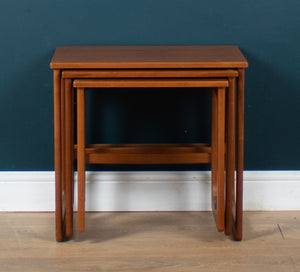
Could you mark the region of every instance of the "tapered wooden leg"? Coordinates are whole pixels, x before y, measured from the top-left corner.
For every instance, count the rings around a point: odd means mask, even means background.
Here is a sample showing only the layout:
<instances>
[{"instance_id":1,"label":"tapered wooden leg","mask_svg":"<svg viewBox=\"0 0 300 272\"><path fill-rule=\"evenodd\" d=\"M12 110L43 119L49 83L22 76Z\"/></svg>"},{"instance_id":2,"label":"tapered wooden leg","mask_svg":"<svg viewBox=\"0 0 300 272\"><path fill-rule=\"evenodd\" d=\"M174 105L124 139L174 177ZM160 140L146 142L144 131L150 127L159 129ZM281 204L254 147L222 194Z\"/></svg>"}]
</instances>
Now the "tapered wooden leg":
<instances>
[{"instance_id":1,"label":"tapered wooden leg","mask_svg":"<svg viewBox=\"0 0 300 272\"><path fill-rule=\"evenodd\" d=\"M54 70L53 78L54 100L54 141L55 163L55 201L56 205L55 209L56 217L56 241L63 241L63 223L62 200L62 146L61 123L61 96L60 83L61 79L60 70Z\"/></svg>"},{"instance_id":2,"label":"tapered wooden leg","mask_svg":"<svg viewBox=\"0 0 300 272\"><path fill-rule=\"evenodd\" d=\"M225 234L229 236L232 232L232 223L233 217L232 210L234 183L235 161L235 125L236 119L235 121L236 116L235 107L236 107L235 102L235 78L229 78L229 87L227 93L227 98L226 119L227 117L226 126L226 138L227 142L226 147L226 205Z\"/></svg>"},{"instance_id":3,"label":"tapered wooden leg","mask_svg":"<svg viewBox=\"0 0 300 272\"><path fill-rule=\"evenodd\" d=\"M237 96L237 162L236 185L236 211L235 234L235 240L241 240L242 238L243 204L243 179L244 157L244 80L245 82L244 75L244 69L239 69L238 85Z\"/></svg>"},{"instance_id":4,"label":"tapered wooden leg","mask_svg":"<svg viewBox=\"0 0 300 272\"><path fill-rule=\"evenodd\" d=\"M85 93L83 88L78 88L77 91L77 160L78 182L78 231L80 232L84 231L85 227Z\"/></svg>"},{"instance_id":5,"label":"tapered wooden leg","mask_svg":"<svg viewBox=\"0 0 300 272\"><path fill-rule=\"evenodd\" d=\"M66 238L71 238L73 234L73 200L72 202L73 195L72 191L73 173L73 133L72 131L73 127L72 112L73 108L72 103L73 105L72 96L72 83L71 79L65 79L65 180L66 188L65 186L66 209Z\"/></svg>"}]
</instances>

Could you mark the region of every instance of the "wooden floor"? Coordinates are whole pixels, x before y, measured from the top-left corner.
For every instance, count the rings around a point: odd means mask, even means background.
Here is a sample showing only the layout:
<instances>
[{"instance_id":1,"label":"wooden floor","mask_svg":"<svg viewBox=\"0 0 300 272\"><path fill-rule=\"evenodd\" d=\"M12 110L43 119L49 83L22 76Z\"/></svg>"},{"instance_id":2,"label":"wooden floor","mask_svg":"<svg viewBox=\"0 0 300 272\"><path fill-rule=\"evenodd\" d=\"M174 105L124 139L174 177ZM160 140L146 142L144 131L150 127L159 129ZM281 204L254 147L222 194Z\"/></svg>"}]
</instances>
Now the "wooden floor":
<instances>
[{"instance_id":1,"label":"wooden floor","mask_svg":"<svg viewBox=\"0 0 300 272\"><path fill-rule=\"evenodd\" d=\"M254 271L274 271L300 272L300 211L294 212L244 212L244 241L236 242L216 231L212 215L208 212L167 212L153 213L149 212L129 213L89 213L86 220L87 228L85 233L75 234L74 240L62 243L56 243L54 233L54 213L0 213L0 271L31 271L63 271L115 271L155 271L172 272L181 271L185 272L194 271Z\"/></svg>"}]
</instances>

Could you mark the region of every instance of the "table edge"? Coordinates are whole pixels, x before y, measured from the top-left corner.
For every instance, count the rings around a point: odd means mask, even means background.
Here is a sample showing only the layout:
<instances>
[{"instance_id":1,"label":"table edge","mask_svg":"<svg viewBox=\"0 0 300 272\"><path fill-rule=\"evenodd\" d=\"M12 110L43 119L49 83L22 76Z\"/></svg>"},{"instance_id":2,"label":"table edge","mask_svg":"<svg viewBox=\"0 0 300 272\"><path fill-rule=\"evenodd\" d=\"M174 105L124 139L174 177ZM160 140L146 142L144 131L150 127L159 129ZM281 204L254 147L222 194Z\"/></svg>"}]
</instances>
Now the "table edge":
<instances>
[{"instance_id":1,"label":"table edge","mask_svg":"<svg viewBox=\"0 0 300 272\"><path fill-rule=\"evenodd\" d=\"M50 69L181 69L195 69L216 68L214 69L223 68L248 68L248 62L218 62L217 64L212 62L203 62L199 63L191 62L179 62L175 63L165 62L157 62L153 63L149 62L128 62L124 63L120 62L98 63L91 63L87 62L75 63L70 62L68 63L50 62Z\"/></svg>"}]
</instances>

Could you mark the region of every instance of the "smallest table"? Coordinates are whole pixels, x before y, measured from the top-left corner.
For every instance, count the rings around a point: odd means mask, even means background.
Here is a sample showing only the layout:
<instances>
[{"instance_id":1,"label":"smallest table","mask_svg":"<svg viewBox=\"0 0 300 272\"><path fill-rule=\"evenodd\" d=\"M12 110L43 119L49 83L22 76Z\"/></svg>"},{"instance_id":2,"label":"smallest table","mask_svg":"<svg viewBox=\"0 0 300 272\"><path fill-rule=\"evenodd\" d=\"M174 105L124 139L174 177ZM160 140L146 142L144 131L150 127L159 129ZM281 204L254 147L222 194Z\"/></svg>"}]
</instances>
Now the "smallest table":
<instances>
[{"instance_id":1,"label":"smallest table","mask_svg":"<svg viewBox=\"0 0 300 272\"><path fill-rule=\"evenodd\" d=\"M185 87L192 87L192 81L208 78L215 80L221 80L226 79L229 85L226 92L226 114L223 114L226 139L224 145L225 165L226 171L219 171L225 178L225 185L218 190L225 192L225 210L220 212L219 206L215 206L216 201L212 201L212 207L216 214L221 214L225 223L225 234L231 234L232 229L236 240L242 240L242 192L243 170L244 108L244 69L248 64L238 47L234 46L88 46L76 47L57 47L50 66L54 71L54 111L55 133L55 161L56 183L56 240L60 241L70 238L73 232L73 176L74 172L73 165L75 148L74 143L74 100L73 85L80 84L75 80L88 79L93 81L100 79L113 82L110 87L117 87L116 82L111 79L124 78L130 79L135 84L143 79L145 83L150 78L162 83L161 79L166 78L174 80L186 80ZM214 199L214 182L212 182L212 196ZM218 156L219 161L224 161L224 156ZM85 155L84 157L92 157L94 155Z\"/></svg>"},{"instance_id":2,"label":"smallest table","mask_svg":"<svg viewBox=\"0 0 300 272\"><path fill-rule=\"evenodd\" d=\"M212 197L214 201L214 213L218 230L223 232L225 224L224 211L224 198L225 134L225 90L229 85L228 80L222 79L172 79L168 78L150 79L78 79L73 81L73 87L77 88L77 160L78 182L78 214L77 218L79 231L84 231L85 227L84 219L85 215L85 164L89 164L93 163L100 164L190 164L211 163L212 181ZM102 144L86 146L85 139L85 88L92 88L111 88L111 87L126 88L188 88L212 88L212 127L211 148L206 144L132 144L104 145Z\"/></svg>"}]
</instances>

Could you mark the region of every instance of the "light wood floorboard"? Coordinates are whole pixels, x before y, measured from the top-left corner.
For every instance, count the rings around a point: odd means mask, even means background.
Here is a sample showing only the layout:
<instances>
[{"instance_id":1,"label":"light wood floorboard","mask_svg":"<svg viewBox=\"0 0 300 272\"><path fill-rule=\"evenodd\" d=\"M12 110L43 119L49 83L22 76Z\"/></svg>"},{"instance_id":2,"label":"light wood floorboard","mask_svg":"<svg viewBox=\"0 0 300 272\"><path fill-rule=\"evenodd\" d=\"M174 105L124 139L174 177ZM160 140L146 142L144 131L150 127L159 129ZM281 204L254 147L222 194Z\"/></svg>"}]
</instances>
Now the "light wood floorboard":
<instances>
[{"instance_id":1,"label":"light wood floorboard","mask_svg":"<svg viewBox=\"0 0 300 272\"><path fill-rule=\"evenodd\" d=\"M255 271L283 271L300 272L300 211L291 212L244 212L244 241L236 242L222 233L217 233L212 214L208 212L170 212L88 213L86 220L86 230L83 234L75 232L74 239L63 243L56 243L54 229L55 219L53 213L0 213L0 271L8 272L13 271L64 271L115 271L156 271L173 272L182 271L186 272L193 271Z\"/></svg>"}]
</instances>

